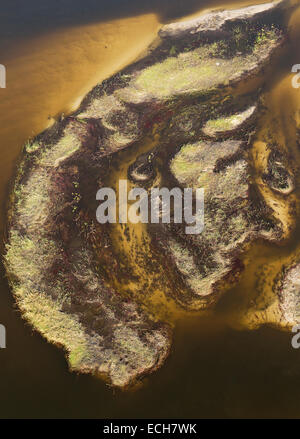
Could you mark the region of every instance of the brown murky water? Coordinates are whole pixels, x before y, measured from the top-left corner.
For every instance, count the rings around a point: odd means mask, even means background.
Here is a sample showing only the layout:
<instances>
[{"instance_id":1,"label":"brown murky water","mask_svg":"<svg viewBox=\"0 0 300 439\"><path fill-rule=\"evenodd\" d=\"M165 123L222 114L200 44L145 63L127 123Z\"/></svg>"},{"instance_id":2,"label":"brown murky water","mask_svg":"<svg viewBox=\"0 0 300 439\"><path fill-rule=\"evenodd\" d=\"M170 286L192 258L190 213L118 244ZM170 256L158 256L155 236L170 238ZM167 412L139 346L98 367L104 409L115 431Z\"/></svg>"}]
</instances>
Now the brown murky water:
<instances>
[{"instance_id":1,"label":"brown murky water","mask_svg":"<svg viewBox=\"0 0 300 439\"><path fill-rule=\"evenodd\" d=\"M246 268L238 285L226 293L214 312L203 315L178 315L172 354L161 370L149 377L140 389L127 393L113 392L96 378L69 374L62 351L47 343L24 323L15 307L3 275L0 286L0 320L7 328L7 350L0 350L0 417L97 417L102 418L175 417L300 417L300 351L292 349L290 342L291 335L268 325L249 331L249 327L255 328L257 321L276 321L277 306L272 295L272 282L282 265L300 251L300 229L297 224L292 236L283 247L259 242L245 256ZM3 231L8 183L13 173L16 159L24 142L47 126L58 114L75 109L81 98L92 86L134 59L154 37L161 23L217 6L232 7L250 4L256 1L222 3L217 1L175 0L171 2L130 2L130 10L123 10L118 6L83 14L75 1L69 22L63 19L70 11L64 10L52 17L51 9L40 14L53 18L51 22L26 21L22 26L8 27L9 5L2 19L4 32L7 26L12 32L4 34L0 48L0 62L7 67L7 89L0 89L0 120L1 158L0 195L2 204L1 227ZM261 123L260 136L253 149L253 156L257 164L257 183L261 184L260 167L264 159L263 135L267 129L300 160L295 143L296 124L300 122L300 91L291 87L291 66L300 62L300 4L290 17L290 38L289 45L279 60L274 61L267 83L266 102L268 109ZM152 278L153 274L136 263L136 254L121 241L122 233L117 227L113 232L116 249L124 254L130 265L141 276ZM143 243L147 253L147 237L142 230L135 229L133 242ZM129 153L126 160L112 179L124 177L131 158ZM288 216L278 198L278 214L288 222ZM132 283L124 286L137 292L137 286ZM163 301L160 286L155 297ZM138 151L152 146L144 143ZM299 188L294 196L300 201ZM33 7L38 8L36 1L32 0ZM176 315L176 306L170 305ZM119 286L124 287L120 279Z\"/></svg>"}]
</instances>

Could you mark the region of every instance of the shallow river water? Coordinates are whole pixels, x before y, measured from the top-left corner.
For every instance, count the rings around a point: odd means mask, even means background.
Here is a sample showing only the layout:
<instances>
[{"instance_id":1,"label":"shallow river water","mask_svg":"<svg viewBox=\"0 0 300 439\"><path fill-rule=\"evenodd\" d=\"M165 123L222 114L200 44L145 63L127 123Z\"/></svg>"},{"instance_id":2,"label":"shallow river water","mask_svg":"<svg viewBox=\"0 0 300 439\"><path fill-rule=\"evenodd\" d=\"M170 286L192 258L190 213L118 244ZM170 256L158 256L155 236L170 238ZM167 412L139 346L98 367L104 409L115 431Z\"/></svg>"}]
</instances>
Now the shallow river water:
<instances>
[{"instance_id":1,"label":"shallow river water","mask_svg":"<svg viewBox=\"0 0 300 439\"><path fill-rule=\"evenodd\" d=\"M80 376L69 372L62 351L48 344L23 321L14 303L2 270L0 284L0 322L7 328L7 348L0 350L0 417L121 417L125 418L152 417L300 417L300 351L291 347L291 334L266 324L254 330L256 320L271 322L276 319L276 305L266 308L272 293L272 282L283 264L289 261L300 249L300 227L296 218L296 226L290 240L283 246L260 242L254 245L245 257L246 268L237 285L226 293L214 311L204 315L176 314L175 336L171 355L163 367L145 380L142 386L129 392L114 392L98 379L90 376ZM60 2L29 0L23 7L21 1L15 0L0 8L0 63L5 65L7 70L7 89L0 89L0 166L1 234L4 230L6 203L9 182L13 174L17 158L25 141L45 128L60 114L72 111L91 87L132 61L148 46L163 23L197 14L207 9L220 6L230 8L255 2L231 2L191 0L137 1L111 1L109 8L105 2L88 0L84 2L65 0ZM300 62L300 6L294 1L295 9L289 20L290 36L288 46L270 68L266 89L266 114L260 125L261 135L268 129L293 152L296 160L300 160L295 143L296 124L300 114L300 91L291 87L291 66ZM143 262L138 265L132 249L119 247L120 230L116 227L112 232L117 250L123 252L132 268L143 271L137 274L151 279L151 273L144 269ZM259 167L264 161L264 147L258 140L253 147L253 156L257 166L257 183L260 184ZM249 304L254 304L259 296L259 312L248 312ZM111 178L119 179L126 170L121 166ZM278 215L285 216L284 208L278 201ZM136 241L141 240L143 231L136 229ZM126 158L126 169L132 158L129 153ZM124 286L136 290L137 286L132 283ZM123 280L119 279L116 286L124 287ZM295 198L300 201L300 192L296 189ZM148 145L141 145L140 150L147 149Z\"/></svg>"}]
</instances>

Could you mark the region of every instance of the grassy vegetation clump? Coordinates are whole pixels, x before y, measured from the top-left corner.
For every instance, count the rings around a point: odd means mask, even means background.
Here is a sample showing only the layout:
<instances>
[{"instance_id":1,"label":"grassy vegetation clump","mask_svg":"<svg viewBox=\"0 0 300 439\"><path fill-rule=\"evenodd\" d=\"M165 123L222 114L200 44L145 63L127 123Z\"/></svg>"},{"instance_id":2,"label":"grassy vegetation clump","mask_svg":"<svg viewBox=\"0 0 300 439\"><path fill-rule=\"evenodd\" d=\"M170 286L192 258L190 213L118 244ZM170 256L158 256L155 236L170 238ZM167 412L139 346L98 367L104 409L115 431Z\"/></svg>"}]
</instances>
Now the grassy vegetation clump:
<instances>
[{"instance_id":1,"label":"grassy vegetation clump","mask_svg":"<svg viewBox=\"0 0 300 439\"><path fill-rule=\"evenodd\" d=\"M206 197L213 198L223 198L227 200L232 200L238 197L245 198L247 193L248 185L246 167L245 161L237 160L232 164L228 165L223 172L215 172L215 168L217 161L227 156L233 156L238 150L241 144L239 141L228 141L220 143L208 142L184 145L180 151L171 162L171 170L181 185L185 187L204 188L206 193Z\"/></svg>"},{"instance_id":2,"label":"grassy vegetation clump","mask_svg":"<svg viewBox=\"0 0 300 439\"><path fill-rule=\"evenodd\" d=\"M81 140L77 134L72 130L68 130L56 145L50 150L43 153L40 159L40 164L43 166L52 166L56 167L63 161L74 154L80 148L81 144Z\"/></svg>"},{"instance_id":3,"label":"grassy vegetation clump","mask_svg":"<svg viewBox=\"0 0 300 439\"><path fill-rule=\"evenodd\" d=\"M241 128L242 125L248 121L253 115L256 107L253 106L240 113L233 114L228 116L221 117L217 119L211 119L207 121L203 128L203 133L211 137L215 136L219 134L223 134L229 131L229 133Z\"/></svg>"},{"instance_id":4,"label":"grassy vegetation clump","mask_svg":"<svg viewBox=\"0 0 300 439\"><path fill-rule=\"evenodd\" d=\"M41 168L35 173L31 175L25 183L20 185L17 190L18 199L16 208L20 219L20 222L24 228L30 230L34 229L38 226L43 226L48 215L49 211L49 176L45 170Z\"/></svg>"},{"instance_id":5,"label":"grassy vegetation clump","mask_svg":"<svg viewBox=\"0 0 300 439\"><path fill-rule=\"evenodd\" d=\"M206 126L209 130L217 132L227 131L232 129L234 126L235 116L227 116L229 117L220 118L215 120L211 120L207 122Z\"/></svg>"},{"instance_id":6,"label":"grassy vegetation clump","mask_svg":"<svg viewBox=\"0 0 300 439\"><path fill-rule=\"evenodd\" d=\"M255 37L254 46L254 52L257 52L264 49L268 45L276 42L280 36L280 31L273 25L270 26L272 27L264 26L257 32L257 33Z\"/></svg>"},{"instance_id":7,"label":"grassy vegetation clump","mask_svg":"<svg viewBox=\"0 0 300 439\"><path fill-rule=\"evenodd\" d=\"M38 151L38 150L40 147L40 146L39 142L28 142L25 144L25 148L26 152L30 154L31 153Z\"/></svg>"},{"instance_id":8,"label":"grassy vegetation clump","mask_svg":"<svg viewBox=\"0 0 300 439\"><path fill-rule=\"evenodd\" d=\"M138 92L150 94L158 98L164 98L175 95L185 93L194 93L206 91L222 86L227 85L234 80L252 69L254 64L258 65L272 50L280 38L280 33L273 28L269 30L263 28L253 37L251 31L249 36L242 27L236 26L232 32L232 39L228 39L227 46L225 41L202 45L196 49L176 54L172 50L172 54L164 60L142 70L131 84L132 88L131 93L134 94L134 89Z\"/></svg>"},{"instance_id":9,"label":"grassy vegetation clump","mask_svg":"<svg viewBox=\"0 0 300 439\"><path fill-rule=\"evenodd\" d=\"M235 265L237 256L247 241L252 237L263 236L265 232L272 233L273 228L265 230L264 210L260 206L259 202L251 198L249 169L245 160L241 141L228 140L221 142L208 142L204 141L193 144L184 145L172 160L170 165L172 173L182 187L204 188L204 229L201 234L183 238L180 234L171 232L166 239L169 251L177 269L194 294L191 298L186 297L186 304L194 309L203 307L203 299L214 291L215 285L235 270L240 270L240 265ZM184 302L184 298L178 299Z\"/></svg>"},{"instance_id":10,"label":"grassy vegetation clump","mask_svg":"<svg viewBox=\"0 0 300 439\"><path fill-rule=\"evenodd\" d=\"M34 157L25 149L25 157L20 166L13 197L14 204L11 213L9 239L6 246L5 263L15 297L24 318L49 341L64 348L71 369L83 372L104 374L116 386L126 386L147 371L157 369L169 351L170 335L166 326L162 324L154 324L137 306L108 288L96 272L89 242L83 240L78 219L84 213L81 206L82 188L78 174L79 163L84 168L80 171L86 178L90 177L90 162L94 173L96 172L91 157L93 150L81 148L83 141L85 145L89 138L86 124L71 120L55 142L44 145L40 150L36 149ZM85 222L85 227L93 227L93 222ZM82 153L81 157L74 158L74 153Z\"/></svg>"},{"instance_id":11,"label":"grassy vegetation clump","mask_svg":"<svg viewBox=\"0 0 300 439\"><path fill-rule=\"evenodd\" d=\"M200 50L195 50L194 52L182 53L175 57L168 58L164 61L146 69L140 74L136 81L136 86L140 89L159 97L165 97L176 94L180 92L204 89L208 89L219 82L216 77L218 75L215 62L211 60L206 60L201 62L201 56L204 52ZM226 77L224 69L220 74L219 81Z\"/></svg>"},{"instance_id":12,"label":"grassy vegetation clump","mask_svg":"<svg viewBox=\"0 0 300 439\"><path fill-rule=\"evenodd\" d=\"M118 98L117 93L109 95L105 93L103 95L91 101L84 111L80 112L79 117L88 119L92 118L97 120L101 120L101 125L103 128L103 134L108 140L108 145L113 151L124 147L137 139L140 134L140 130L138 124L139 116L131 109L130 109Z\"/></svg>"}]
</instances>

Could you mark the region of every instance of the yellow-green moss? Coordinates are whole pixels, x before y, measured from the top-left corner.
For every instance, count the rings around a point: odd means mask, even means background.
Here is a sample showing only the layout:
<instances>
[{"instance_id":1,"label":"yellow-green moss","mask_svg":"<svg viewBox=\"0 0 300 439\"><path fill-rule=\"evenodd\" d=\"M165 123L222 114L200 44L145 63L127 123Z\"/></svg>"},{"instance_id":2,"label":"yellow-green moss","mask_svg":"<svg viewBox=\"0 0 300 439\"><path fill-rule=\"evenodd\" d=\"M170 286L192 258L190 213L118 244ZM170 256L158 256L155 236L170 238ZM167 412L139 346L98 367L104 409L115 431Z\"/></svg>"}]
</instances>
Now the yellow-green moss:
<instances>
[{"instance_id":1,"label":"yellow-green moss","mask_svg":"<svg viewBox=\"0 0 300 439\"><path fill-rule=\"evenodd\" d=\"M244 72L252 68L253 64L258 61L257 57L252 54L234 56L230 59L211 56L215 49L208 46L204 46L189 52L184 52L175 57L170 57L163 61L145 69L138 75L132 85L137 91L151 94L157 97L165 97L187 92L191 93L213 89L221 84L226 85L232 80Z\"/></svg>"},{"instance_id":2,"label":"yellow-green moss","mask_svg":"<svg viewBox=\"0 0 300 439\"><path fill-rule=\"evenodd\" d=\"M235 119L235 116L230 116L228 117L221 118L214 120L209 120L207 123L206 127L209 129L216 131L226 131L232 129L233 123Z\"/></svg>"},{"instance_id":3,"label":"yellow-green moss","mask_svg":"<svg viewBox=\"0 0 300 439\"><path fill-rule=\"evenodd\" d=\"M25 149L27 153L31 153L35 152L40 148L40 144L37 142L30 143L32 142L27 142L25 145Z\"/></svg>"},{"instance_id":4,"label":"yellow-green moss","mask_svg":"<svg viewBox=\"0 0 300 439\"><path fill-rule=\"evenodd\" d=\"M245 122L253 115L256 108L255 106L251 106L251 107L244 111L240 113L236 113L232 115L218 118L219 119L214 119L208 120L203 128L203 132L208 135L214 135L218 133L223 133L227 131L231 131L238 128Z\"/></svg>"}]
</instances>

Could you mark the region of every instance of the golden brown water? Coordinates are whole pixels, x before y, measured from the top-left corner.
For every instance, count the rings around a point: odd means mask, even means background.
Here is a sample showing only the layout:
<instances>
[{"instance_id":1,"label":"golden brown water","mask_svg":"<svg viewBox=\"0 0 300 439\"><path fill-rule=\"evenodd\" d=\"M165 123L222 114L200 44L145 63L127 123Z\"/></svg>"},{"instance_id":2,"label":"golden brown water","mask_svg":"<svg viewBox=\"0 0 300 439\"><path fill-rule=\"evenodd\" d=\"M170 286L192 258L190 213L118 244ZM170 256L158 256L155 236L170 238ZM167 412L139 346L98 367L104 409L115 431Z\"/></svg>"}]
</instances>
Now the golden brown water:
<instances>
[{"instance_id":1,"label":"golden brown water","mask_svg":"<svg viewBox=\"0 0 300 439\"><path fill-rule=\"evenodd\" d=\"M5 65L7 70L7 88L1 90L0 110L1 149L1 156L2 170L0 180L0 196L3 201L5 186L11 174L15 160L19 153L21 145L29 138L37 134L48 126L58 114L69 112L76 108L85 94L97 83L108 77L135 59L142 50L153 40L158 28L158 20L153 13L134 18L126 18L105 23L95 24L63 29L38 38L33 38L25 42L19 42L18 47L13 50L13 55L6 58L2 56L1 63Z\"/></svg>"},{"instance_id":2,"label":"golden brown water","mask_svg":"<svg viewBox=\"0 0 300 439\"><path fill-rule=\"evenodd\" d=\"M0 417L28 416L91 417L180 417L299 416L300 352L290 347L290 334L267 326L250 332L247 328L256 326L257 322L274 322L278 313L277 304L272 291L272 282L282 266L300 251L300 231L297 225L289 241L283 246L261 242L252 247L245 257L246 268L237 286L226 293L215 311L202 315L182 314L173 302L165 299L164 289L169 287L156 282L160 274L145 270L144 257L150 252L148 238L142 226L130 231L131 241L125 240L123 231L116 225L112 233L115 248L126 260L130 269L140 278L149 280L149 289L155 290L155 303L162 305L157 308L158 315L165 306L177 319L173 351L170 358L160 371L150 377L142 388L132 393L112 393L103 383L92 377L77 376L68 372L62 352L47 343L23 323L15 309L4 279L1 284L0 307L0 322L7 326L8 348L0 351ZM92 86L134 59L153 39L160 24L160 17L152 12L134 17L118 18L117 10L114 20L62 28L23 40L18 38L10 43L8 55L2 54L1 63L6 65L8 74L7 89L0 91L0 118L1 159L0 196L4 206L8 183L23 142L43 129L60 113L70 111L78 105L80 99ZM267 199L268 193L261 180L261 167L265 158L263 139L264 131L268 128L281 143L294 153L296 159L300 161L295 142L296 123L300 123L300 91L291 88L291 66L300 62L300 49L298 45L300 29L300 7L290 18L290 42L267 82L266 104L269 110L261 124L260 134L253 150L253 159L256 164L256 180ZM115 181L126 175L128 166L135 156L134 151L122 157L120 168L111 178ZM125 283L119 278L115 286L135 294L140 293L137 282ZM289 221L285 206L278 197L278 211L287 225ZM199 4L198 12L221 4L207 1ZM139 154L153 146L151 138L138 147ZM231 2L223 7L239 6L256 2ZM144 250L138 256L134 244ZM183 15L191 14L187 0L186 11ZM300 201L300 194L298 189L295 195Z\"/></svg>"}]
</instances>

